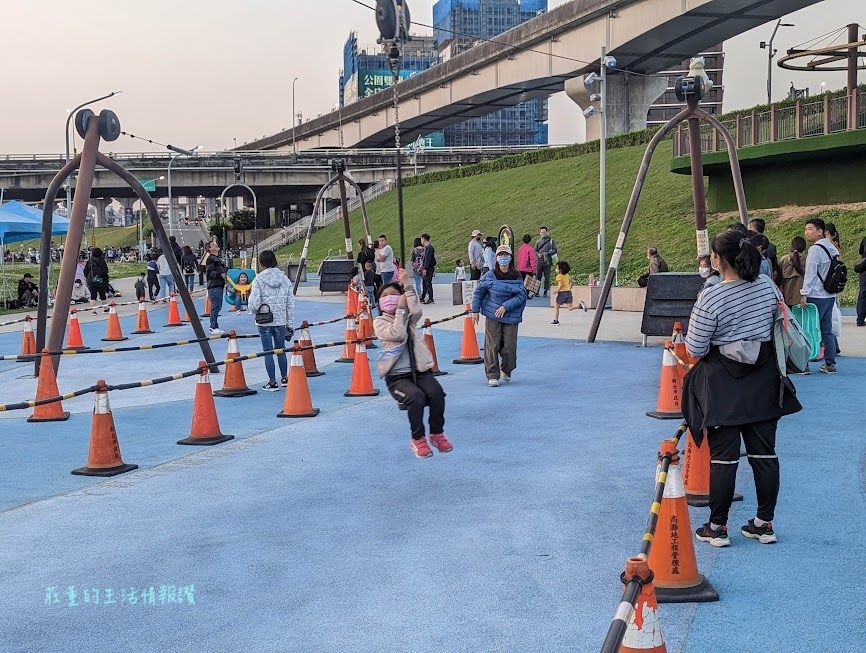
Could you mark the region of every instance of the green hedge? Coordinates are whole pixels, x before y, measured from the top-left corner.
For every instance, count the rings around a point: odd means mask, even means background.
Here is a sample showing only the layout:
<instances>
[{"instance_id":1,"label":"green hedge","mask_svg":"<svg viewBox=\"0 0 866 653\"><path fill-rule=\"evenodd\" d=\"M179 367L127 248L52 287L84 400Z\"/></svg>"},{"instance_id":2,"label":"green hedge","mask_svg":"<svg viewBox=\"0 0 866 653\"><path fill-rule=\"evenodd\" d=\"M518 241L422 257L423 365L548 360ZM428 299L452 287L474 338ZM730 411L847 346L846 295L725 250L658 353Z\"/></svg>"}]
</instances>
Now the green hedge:
<instances>
[{"instance_id":1,"label":"green hedge","mask_svg":"<svg viewBox=\"0 0 866 653\"><path fill-rule=\"evenodd\" d=\"M404 179L404 186L414 186L502 171L550 161L575 157L600 151L600 140L589 141L589 142L560 147L540 149L448 170L426 173ZM648 144L659 128L653 128L614 136L607 139L607 149L615 149Z\"/></svg>"}]
</instances>

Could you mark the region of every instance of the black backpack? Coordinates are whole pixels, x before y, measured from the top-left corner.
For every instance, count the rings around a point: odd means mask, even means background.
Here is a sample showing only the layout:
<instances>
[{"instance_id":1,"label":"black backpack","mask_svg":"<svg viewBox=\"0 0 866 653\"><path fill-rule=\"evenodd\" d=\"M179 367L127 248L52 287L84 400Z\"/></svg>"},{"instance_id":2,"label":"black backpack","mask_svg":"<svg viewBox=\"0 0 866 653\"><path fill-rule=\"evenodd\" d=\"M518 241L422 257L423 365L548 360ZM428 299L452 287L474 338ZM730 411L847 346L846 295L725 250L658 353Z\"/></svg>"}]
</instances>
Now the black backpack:
<instances>
[{"instance_id":1,"label":"black backpack","mask_svg":"<svg viewBox=\"0 0 866 653\"><path fill-rule=\"evenodd\" d=\"M822 278L818 275L822 282L825 290L831 294L837 294L843 291L847 282L848 273L845 264L841 262L837 255L831 255L830 251L822 245L815 243L823 249L830 259L830 263L826 278Z\"/></svg>"}]
</instances>

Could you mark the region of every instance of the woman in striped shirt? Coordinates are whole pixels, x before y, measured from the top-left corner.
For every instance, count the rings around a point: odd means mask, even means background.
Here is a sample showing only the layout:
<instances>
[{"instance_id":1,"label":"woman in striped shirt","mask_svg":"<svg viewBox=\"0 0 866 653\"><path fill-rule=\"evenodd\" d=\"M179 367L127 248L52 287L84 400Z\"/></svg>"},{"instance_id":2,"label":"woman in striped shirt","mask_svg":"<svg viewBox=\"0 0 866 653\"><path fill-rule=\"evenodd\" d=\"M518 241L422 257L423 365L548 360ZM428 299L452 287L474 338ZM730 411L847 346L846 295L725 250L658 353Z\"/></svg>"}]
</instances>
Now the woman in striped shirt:
<instances>
[{"instance_id":1,"label":"woman in striped shirt","mask_svg":"<svg viewBox=\"0 0 866 653\"><path fill-rule=\"evenodd\" d=\"M732 501L742 436L755 479L758 506L757 516L741 528L742 535L768 544L777 541L772 525L779 487L779 465L775 450L776 429L779 417L801 410L789 380L780 378L772 343L773 325L779 297L770 278L759 274L762 256L748 238L735 231L727 231L714 237L711 247L711 265L720 272L722 282L701 292L691 313L686 340L689 355L702 359L686 374L683 390L683 414L698 447L706 436L710 449L710 521L696 530L696 538L718 547L729 546L727 527L728 515Z\"/></svg>"}]
</instances>

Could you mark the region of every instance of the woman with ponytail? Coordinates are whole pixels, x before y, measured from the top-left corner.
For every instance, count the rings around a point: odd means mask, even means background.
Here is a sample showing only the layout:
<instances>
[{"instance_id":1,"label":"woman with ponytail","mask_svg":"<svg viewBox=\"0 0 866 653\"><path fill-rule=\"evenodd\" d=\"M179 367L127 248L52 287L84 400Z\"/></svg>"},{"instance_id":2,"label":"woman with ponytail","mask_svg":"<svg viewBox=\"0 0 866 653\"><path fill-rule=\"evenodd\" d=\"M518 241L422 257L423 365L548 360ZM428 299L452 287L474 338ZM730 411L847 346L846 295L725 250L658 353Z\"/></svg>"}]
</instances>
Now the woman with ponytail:
<instances>
[{"instance_id":1,"label":"woman with ponytail","mask_svg":"<svg viewBox=\"0 0 866 653\"><path fill-rule=\"evenodd\" d=\"M721 282L704 290L698 297L689 319L686 346L690 355L701 360L686 374L683 389L683 413L696 444L710 447L710 521L696 530L696 538L717 547L729 546L727 523L732 500L742 438L755 479L758 506L757 515L741 528L742 535L766 544L777 541L772 525L779 487L779 463L774 449L778 418L802 410L790 381L779 374L772 341L774 321L780 296L771 279L760 273L761 255L749 238L738 232L729 230L716 236L711 243L711 266L720 272Z\"/></svg>"},{"instance_id":2,"label":"woman with ponytail","mask_svg":"<svg viewBox=\"0 0 866 653\"><path fill-rule=\"evenodd\" d=\"M782 257L780 262L781 276L781 285L785 303L790 307L800 304L800 290L802 289L805 270L805 262L806 240L801 236L797 236L792 239L789 253Z\"/></svg>"}]
</instances>

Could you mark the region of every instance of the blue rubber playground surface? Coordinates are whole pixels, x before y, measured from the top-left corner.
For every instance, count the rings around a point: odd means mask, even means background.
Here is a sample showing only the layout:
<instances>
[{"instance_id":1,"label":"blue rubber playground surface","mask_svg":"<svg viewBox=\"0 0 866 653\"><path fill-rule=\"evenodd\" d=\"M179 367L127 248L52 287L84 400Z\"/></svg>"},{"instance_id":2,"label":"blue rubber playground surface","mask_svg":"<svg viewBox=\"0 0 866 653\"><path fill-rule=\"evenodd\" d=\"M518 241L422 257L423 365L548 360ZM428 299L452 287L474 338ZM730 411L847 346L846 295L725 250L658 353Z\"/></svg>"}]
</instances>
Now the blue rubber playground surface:
<instances>
[{"instance_id":1,"label":"blue rubber playground surface","mask_svg":"<svg viewBox=\"0 0 866 653\"><path fill-rule=\"evenodd\" d=\"M277 419L285 392L215 399L222 431L237 438L213 447L182 447L175 442L189 434L195 378L109 394L123 458L140 469L107 480L69 474L86 463L93 395L63 403L72 416L66 423L29 424L29 410L0 414L0 652L63 651L431 651L598 651L621 594L620 576L626 559L637 552L646 522L660 440L671 436L679 423L645 417L655 404L662 349L623 343L586 345L576 340L522 337L512 385L488 389L481 365L452 365L459 353L461 332L438 329L434 331L447 399L446 432L456 447L452 453L418 461L410 452L407 420L374 374L379 397L346 398L353 366L335 363L340 348L316 351L321 377L308 379L317 418ZM756 511L751 469L742 463L737 488L746 498L731 511L732 546L721 551L696 542L699 568L722 596L716 604L661 605L660 616L668 651L860 652L866 640L866 595L859 547L866 532L866 447L862 404L866 359L840 357L838 374L795 378L804 411L782 421L778 438L783 483L775 523L780 543L769 547L739 536L739 527ZM89 386L99 378L121 384L193 369L201 357L196 345L161 350L63 357L58 378L61 393ZM0 404L34 398L32 364L0 362ZM119 346L166 342L191 337L191 327L163 329L165 310L149 314L156 335L134 336ZM341 304L298 300L295 315L313 322L341 314ZM258 389L267 378L261 360L244 363L248 386ZM344 323L313 328L316 343L342 339ZM222 316L222 327L254 333L250 316ZM99 347L106 323L82 324L86 344ZM20 349L20 333L0 334L0 354L15 354ZM707 520L708 509L691 508L692 528ZM241 354L261 350L257 340L240 340ZM225 355L225 340L213 344L218 359ZM122 318L124 334L134 330L133 318ZM224 376L213 375L216 390Z\"/></svg>"}]
</instances>

